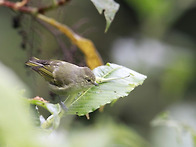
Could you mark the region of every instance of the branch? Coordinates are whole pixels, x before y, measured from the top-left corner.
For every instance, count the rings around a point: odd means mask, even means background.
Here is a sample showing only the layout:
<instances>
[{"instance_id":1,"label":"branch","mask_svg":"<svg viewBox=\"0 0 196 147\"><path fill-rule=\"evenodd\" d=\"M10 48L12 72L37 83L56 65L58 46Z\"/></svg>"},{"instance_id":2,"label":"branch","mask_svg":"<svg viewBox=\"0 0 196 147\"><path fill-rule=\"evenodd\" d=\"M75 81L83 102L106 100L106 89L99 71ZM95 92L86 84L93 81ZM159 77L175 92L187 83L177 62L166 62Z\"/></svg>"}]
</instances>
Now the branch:
<instances>
[{"instance_id":1,"label":"branch","mask_svg":"<svg viewBox=\"0 0 196 147\"><path fill-rule=\"evenodd\" d=\"M81 36L80 36L72 31L69 27L56 21L56 20L41 14L38 14L36 17L41 20L51 25L67 36L73 44L74 44L82 51L85 56L85 59L87 64L90 69L93 69L98 66L103 65L103 63L102 59L94 45L94 43L90 40Z\"/></svg>"},{"instance_id":2,"label":"branch","mask_svg":"<svg viewBox=\"0 0 196 147\"><path fill-rule=\"evenodd\" d=\"M19 2L16 2L16 3L5 0L0 0L0 6L4 6L12 9L16 11L19 11L27 13L34 14L38 12L37 10L39 9L33 7L21 5Z\"/></svg>"},{"instance_id":3,"label":"branch","mask_svg":"<svg viewBox=\"0 0 196 147\"><path fill-rule=\"evenodd\" d=\"M28 1L29 0L22 0L22 2L17 2L15 3L10 1L4 0L0 0L0 6L4 6L12 9L16 11L20 11L25 13L29 13L33 15L35 15L39 13L43 13L42 14L50 10L57 8L59 6L61 6L65 4L71 0L60 0L55 2L51 5L41 7L37 8L37 7L26 6L26 5Z\"/></svg>"},{"instance_id":4,"label":"branch","mask_svg":"<svg viewBox=\"0 0 196 147\"><path fill-rule=\"evenodd\" d=\"M74 62L73 57L73 56L66 46L64 42L60 37L60 36L58 35L62 33L58 30L57 29L53 29L53 27L49 24L45 22L38 19L38 22L44 26L44 27L48 29L51 34L53 35L61 49L62 49L63 55L65 61L68 61L72 63Z\"/></svg>"},{"instance_id":5,"label":"branch","mask_svg":"<svg viewBox=\"0 0 196 147\"><path fill-rule=\"evenodd\" d=\"M55 1L57 2L52 4L54 5L51 5L43 7L38 8L38 13L42 13L42 14L49 10L51 10L58 7L59 6L61 6L70 1L71 0L58 0L60 1Z\"/></svg>"},{"instance_id":6,"label":"branch","mask_svg":"<svg viewBox=\"0 0 196 147\"><path fill-rule=\"evenodd\" d=\"M24 4L26 4L28 0L22 0L22 2L18 3L11 2L6 0L0 0L0 5L8 7L14 10L17 10L21 12L25 12L29 14L33 15L38 19L42 21L51 25L57 29L69 38L71 42L75 45L82 51L85 56L85 60L87 65L92 69L93 69L98 66L103 65L103 63L102 59L94 45L92 41L83 37L82 37L75 33L68 27L58 22L54 19L48 17L42 14L43 13L47 11L55 8L64 4L70 0L53 0L53 4L48 6L40 7L41 8L27 6Z\"/></svg>"}]
</instances>

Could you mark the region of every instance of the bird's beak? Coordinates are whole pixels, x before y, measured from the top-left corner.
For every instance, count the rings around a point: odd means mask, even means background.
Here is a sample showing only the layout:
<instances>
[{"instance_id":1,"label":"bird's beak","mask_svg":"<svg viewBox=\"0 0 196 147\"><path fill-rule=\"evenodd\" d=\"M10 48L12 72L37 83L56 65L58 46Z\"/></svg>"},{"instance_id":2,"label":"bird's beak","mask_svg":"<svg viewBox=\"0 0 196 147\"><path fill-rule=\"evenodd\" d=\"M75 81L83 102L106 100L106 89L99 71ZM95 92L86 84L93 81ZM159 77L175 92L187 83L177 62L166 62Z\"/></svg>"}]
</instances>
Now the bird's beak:
<instances>
[{"instance_id":1,"label":"bird's beak","mask_svg":"<svg viewBox=\"0 0 196 147\"><path fill-rule=\"evenodd\" d=\"M100 85L99 84L95 82L91 83L96 86Z\"/></svg>"}]
</instances>

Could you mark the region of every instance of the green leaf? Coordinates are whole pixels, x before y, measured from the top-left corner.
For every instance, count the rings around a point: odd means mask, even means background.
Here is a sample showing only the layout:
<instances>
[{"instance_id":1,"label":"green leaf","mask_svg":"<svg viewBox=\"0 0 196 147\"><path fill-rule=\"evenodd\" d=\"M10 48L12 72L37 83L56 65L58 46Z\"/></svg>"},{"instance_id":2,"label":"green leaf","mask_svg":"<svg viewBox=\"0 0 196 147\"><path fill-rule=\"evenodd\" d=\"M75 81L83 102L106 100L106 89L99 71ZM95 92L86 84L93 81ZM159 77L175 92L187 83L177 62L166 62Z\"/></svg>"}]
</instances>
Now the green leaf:
<instances>
[{"instance_id":1,"label":"green leaf","mask_svg":"<svg viewBox=\"0 0 196 147\"><path fill-rule=\"evenodd\" d=\"M196 146L196 133L193 133L191 134L192 136L194 146Z\"/></svg>"},{"instance_id":2,"label":"green leaf","mask_svg":"<svg viewBox=\"0 0 196 147\"><path fill-rule=\"evenodd\" d=\"M4 65L0 62L0 90L0 96L1 100L0 105L0 113L1 111L0 118L0 146L3 147L36 147L40 146L44 147L47 145L42 144L41 141L38 136L39 132L37 131L33 125L31 116L29 112L29 107L28 103L26 103L25 99L23 99L24 95L21 94L21 90L25 88L28 94L28 89L16 75L13 71Z\"/></svg>"},{"instance_id":3,"label":"green leaf","mask_svg":"<svg viewBox=\"0 0 196 147\"><path fill-rule=\"evenodd\" d=\"M90 126L83 127L79 126L76 125L71 132L67 137L66 139L70 142L70 146L73 147L149 147L151 146L147 140L146 140L141 136L133 129L127 126L126 126L119 122L117 124L112 118L111 120L110 116L105 116L100 119L100 117L96 118L96 122L94 123Z\"/></svg>"},{"instance_id":4,"label":"green leaf","mask_svg":"<svg viewBox=\"0 0 196 147\"><path fill-rule=\"evenodd\" d=\"M100 77L97 79L106 79L101 82L103 83L99 83L99 86L94 86L85 91L78 96L76 98L70 105L67 113L70 114L76 114L80 116L81 116L94 111L100 107L101 106L110 103L114 100L118 99L118 98L127 96L136 86L141 85L146 78L146 76L127 68L119 65L109 63L105 65L97 67L93 71L96 77Z\"/></svg>"},{"instance_id":5,"label":"green leaf","mask_svg":"<svg viewBox=\"0 0 196 147\"><path fill-rule=\"evenodd\" d=\"M108 32L106 31L110 28L109 27L115 16L115 15L117 12L119 8L119 4L112 0L91 0L97 9L100 14L102 14L103 11L104 13L104 14L106 21L106 25L105 32Z\"/></svg>"},{"instance_id":6,"label":"green leaf","mask_svg":"<svg viewBox=\"0 0 196 147\"><path fill-rule=\"evenodd\" d=\"M41 126L43 127L41 128L51 128L52 126L52 129L56 129L59 125L60 123L60 119L61 115L59 114L63 113L59 104L54 104L43 101L32 99L27 100L32 104L42 107L49 111L52 115L51 116L47 118L47 120L43 122ZM52 118L51 122L52 121L51 123L50 121L51 117Z\"/></svg>"},{"instance_id":7,"label":"green leaf","mask_svg":"<svg viewBox=\"0 0 196 147\"><path fill-rule=\"evenodd\" d=\"M183 122L178 120L174 120L169 114L168 112L164 112L160 114L151 122L151 125L154 127L158 127L162 126L169 127L174 129L178 135L177 137L179 137L176 139L182 140L182 138L183 138L185 134L189 133L191 135L189 136L192 141L195 147L196 143L196 132L194 128L189 124L183 123ZM186 141L188 140L187 138Z\"/></svg>"}]
</instances>

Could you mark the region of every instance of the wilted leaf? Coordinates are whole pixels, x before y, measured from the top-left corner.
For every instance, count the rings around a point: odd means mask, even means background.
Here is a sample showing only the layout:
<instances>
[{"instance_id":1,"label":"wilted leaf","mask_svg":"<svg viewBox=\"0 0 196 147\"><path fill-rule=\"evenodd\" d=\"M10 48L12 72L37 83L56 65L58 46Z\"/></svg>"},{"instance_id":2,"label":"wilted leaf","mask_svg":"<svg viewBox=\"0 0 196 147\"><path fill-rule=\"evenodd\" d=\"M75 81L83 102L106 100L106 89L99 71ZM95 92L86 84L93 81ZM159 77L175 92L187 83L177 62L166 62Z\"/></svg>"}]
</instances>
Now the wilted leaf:
<instances>
[{"instance_id":1,"label":"wilted leaf","mask_svg":"<svg viewBox=\"0 0 196 147\"><path fill-rule=\"evenodd\" d=\"M106 25L105 32L108 32L106 31L110 28L109 27L115 16L115 15L117 12L119 8L119 4L117 3L113 0L91 0L97 9L100 14L104 13L104 14L106 21Z\"/></svg>"},{"instance_id":2,"label":"wilted leaf","mask_svg":"<svg viewBox=\"0 0 196 147\"><path fill-rule=\"evenodd\" d=\"M73 32L69 27L58 22L54 19L47 17L43 15L40 14L36 16L43 21L46 22L55 27L67 36L71 41L74 44L84 53L86 62L89 68L94 69L94 68L103 64L102 60L93 43L91 40L84 38Z\"/></svg>"},{"instance_id":3,"label":"wilted leaf","mask_svg":"<svg viewBox=\"0 0 196 147\"><path fill-rule=\"evenodd\" d=\"M146 76L145 76L125 67L119 65L113 64L109 64L108 62L108 64L104 66L100 66L93 70L94 74L98 77L105 78L105 79L114 78L114 80L110 80L102 83L99 83L99 86L94 86L90 88L77 97L77 98L69 107L68 113L71 114L76 114L80 116L84 115L88 113L92 112L97 109L101 106L111 102L116 99L127 96L136 86L141 85L146 78Z\"/></svg>"}]
</instances>

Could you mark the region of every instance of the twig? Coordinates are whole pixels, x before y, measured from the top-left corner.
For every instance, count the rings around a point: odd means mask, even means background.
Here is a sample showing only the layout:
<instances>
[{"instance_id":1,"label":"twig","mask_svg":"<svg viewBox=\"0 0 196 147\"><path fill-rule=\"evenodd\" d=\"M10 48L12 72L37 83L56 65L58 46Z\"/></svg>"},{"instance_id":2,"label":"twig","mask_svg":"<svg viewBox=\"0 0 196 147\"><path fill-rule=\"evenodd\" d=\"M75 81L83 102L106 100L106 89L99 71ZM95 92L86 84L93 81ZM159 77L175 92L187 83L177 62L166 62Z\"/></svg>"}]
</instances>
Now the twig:
<instances>
[{"instance_id":1,"label":"twig","mask_svg":"<svg viewBox=\"0 0 196 147\"><path fill-rule=\"evenodd\" d=\"M54 35L55 38L58 44L62 50L65 61L69 61L69 62L73 63L73 56L69 50L66 46L62 39L61 39L59 35L62 34L59 30L54 29L52 26L45 22L40 20L37 21L40 23L50 31L52 35Z\"/></svg>"},{"instance_id":2,"label":"twig","mask_svg":"<svg viewBox=\"0 0 196 147\"><path fill-rule=\"evenodd\" d=\"M37 13L37 8L32 7L28 6L18 6L17 2L18 3L17 1L16 3L5 0L0 0L0 6L4 6L12 9L16 11L19 11L27 13L33 14Z\"/></svg>"},{"instance_id":3,"label":"twig","mask_svg":"<svg viewBox=\"0 0 196 147\"><path fill-rule=\"evenodd\" d=\"M27 4L28 0L22 0L21 2L17 2L15 3L16 7L17 8L22 7Z\"/></svg>"},{"instance_id":4,"label":"twig","mask_svg":"<svg viewBox=\"0 0 196 147\"><path fill-rule=\"evenodd\" d=\"M27 4L28 0L22 0L22 2L17 2L15 3L10 1L4 0L0 0L0 6L4 6L12 9L16 11L20 11L25 13L29 13L30 14L35 15L39 13L43 13L42 14L46 12L47 11L51 10L58 7L59 6L61 6L65 4L71 0L60 0L55 2L57 3L54 3L51 5L41 7L37 8L38 7L24 6Z\"/></svg>"},{"instance_id":5,"label":"twig","mask_svg":"<svg viewBox=\"0 0 196 147\"><path fill-rule=\"evenodd\" d=\"M59 6L61 6L70 1L71 0L60 0L55 3L52 4L54 5L51 5L43 7L38 8L38 13L44 13L49 10L56 8Z\"/></svg>"}]
</instances>

